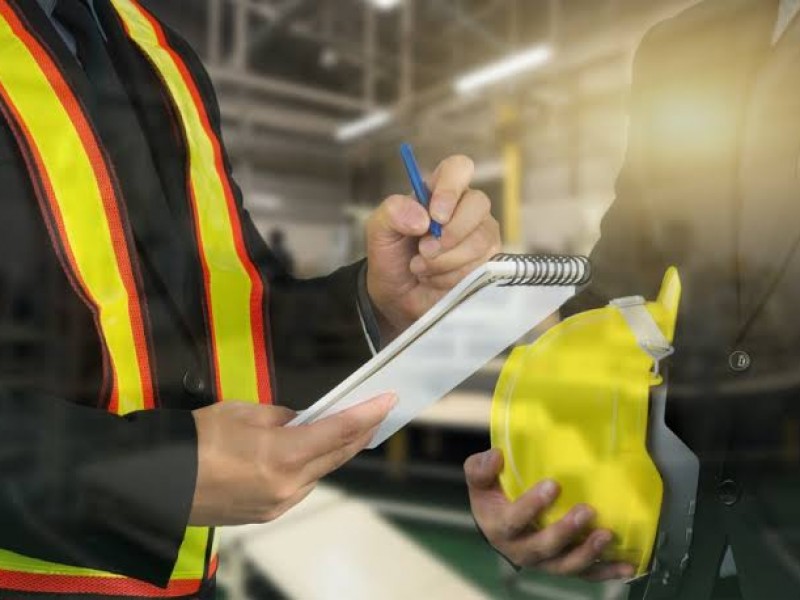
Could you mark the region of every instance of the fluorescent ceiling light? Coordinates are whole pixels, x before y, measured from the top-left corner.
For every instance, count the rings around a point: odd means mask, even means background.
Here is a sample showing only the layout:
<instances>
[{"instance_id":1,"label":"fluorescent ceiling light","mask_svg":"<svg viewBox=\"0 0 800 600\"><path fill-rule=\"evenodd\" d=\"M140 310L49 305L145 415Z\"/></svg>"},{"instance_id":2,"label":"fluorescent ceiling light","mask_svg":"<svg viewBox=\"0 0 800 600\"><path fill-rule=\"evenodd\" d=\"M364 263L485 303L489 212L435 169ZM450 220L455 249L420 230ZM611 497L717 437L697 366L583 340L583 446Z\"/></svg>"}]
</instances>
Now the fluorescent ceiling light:
<instances>
[{"instance_id":1,"label":"fluorescent ceiling light","mask_svg":"<svg viewBox=\"0 0 800 600\"><path fill-rule=\"evenodd\" d=\"M395 8L400 4L402 0L368 0L369 3L379 10L383 11L387 11L391 10Z\"/></svg>"},{"instance_id":2,"label":"fluorescent ceiling light","mask_svg":"<svg viewBox=\"0 0 800 600\"><path fill-rule=\"evenodd\" d=\"M392 113L385 110L379 110L371 113L362 118L356 120L345 124L339 127L336 132L336 139L341 142L345 142L364 135L385 125L391 121L392 117Z\"/></svg>"},{"instance_id":3,"label":"fluorescent ceiling light","mask_svg":"<svg viewBox=\"0 0 800 600\"><path fill-rule=\"evenodd\" d=\"M547 62L551 57L552 53L550 48L546 46L538 46L512 55L485 66L458 78L455 82L455 90L461 94L467 94L524 72L532 70Z\"/></svg>"},{"instance_id":4,"label":"fluorescent ceiling light","mask_svg":"<svg viewBox=\"0 0 800 600\"><path fill-rule=\"evenodd\" d=\"M252 208L264 210L276 210L282 208L284 204L283 198L271 192L254 192L248 195L248 202Z\"/></svg>"}]
</instances>

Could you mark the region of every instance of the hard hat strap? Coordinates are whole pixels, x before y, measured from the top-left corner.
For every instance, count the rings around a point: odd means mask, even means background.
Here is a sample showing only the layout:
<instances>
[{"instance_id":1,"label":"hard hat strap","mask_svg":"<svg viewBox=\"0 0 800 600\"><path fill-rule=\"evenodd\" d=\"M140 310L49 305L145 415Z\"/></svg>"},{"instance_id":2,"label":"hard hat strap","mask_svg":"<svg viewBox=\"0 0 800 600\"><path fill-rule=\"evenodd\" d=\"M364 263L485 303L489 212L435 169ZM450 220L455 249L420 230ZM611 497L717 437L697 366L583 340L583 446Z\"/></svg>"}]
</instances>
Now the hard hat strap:
<instances>
[{"instance_id":1,"label":"hard hat strap","mask_svg":"<svg viewBox=\"0 0 800 600\"><path fill-rule=\"evenodd\" d=\"M659 375L659 362L674 353L674 347L664 335L651 314L647 309L645 299L639 295L612 300L609 305L618 309L636 338L638 344L654 361L654 374Z\"/></svg>"}]
</instances>

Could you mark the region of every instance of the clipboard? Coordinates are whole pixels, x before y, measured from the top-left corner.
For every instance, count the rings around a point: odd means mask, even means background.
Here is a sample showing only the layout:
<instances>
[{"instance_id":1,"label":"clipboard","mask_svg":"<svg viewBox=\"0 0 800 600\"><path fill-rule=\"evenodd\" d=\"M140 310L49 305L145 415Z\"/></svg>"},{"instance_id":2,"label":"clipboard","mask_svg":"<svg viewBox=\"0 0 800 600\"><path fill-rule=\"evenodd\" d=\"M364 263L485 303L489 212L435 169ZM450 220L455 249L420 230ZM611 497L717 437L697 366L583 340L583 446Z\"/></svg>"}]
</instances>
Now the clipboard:
<instances>
[{"instance_id":1,"label":"clipboard","mask_svg":"<svg viewBox=\"0 0 800 600\"><path fill-rule=\"evenodd\" d=\"M428 407L443 397L498 354L555 312L574 295L577 287L589 282L591 275L590 263L586 257L502 254L496 256L466 277L418 320L365 364L310 407L296 416L287 426L308 424L354 406L383 393L394 392L400 400L384 421L367 447L375 448Z\"/></svg>"}]
</instances>

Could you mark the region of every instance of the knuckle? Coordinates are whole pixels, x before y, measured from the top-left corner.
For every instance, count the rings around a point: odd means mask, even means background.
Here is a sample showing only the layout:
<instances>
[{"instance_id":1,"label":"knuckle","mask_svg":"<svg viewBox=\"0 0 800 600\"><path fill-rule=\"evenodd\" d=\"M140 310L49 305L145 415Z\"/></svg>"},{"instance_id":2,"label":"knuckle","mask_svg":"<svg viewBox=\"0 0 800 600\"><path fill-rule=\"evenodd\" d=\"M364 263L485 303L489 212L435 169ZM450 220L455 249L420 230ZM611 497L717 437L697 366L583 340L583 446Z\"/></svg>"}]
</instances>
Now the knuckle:
<instances>
[{"instance_id":1,"label":"knuckle","mask_svg":"<svg viewBox=\"0 0 800 600\"><path fill-rule=\"evenodd\" d=\"M343 445L350 444L357 439L362 429L359 421L352 417L344 419L340 431L340 439Z\"/></svg>"},{"instance_id":2,"label":"knuckle","mask_svg":"<svg viewBox=\"0 0 800 600\"><path fill-rule=\"evenodd\" d=\"M279 459L279 467L282 472L289 473L293 472L302 466L303 461L300 452L296 451L289 451L282 454Z\"/></svg>"},{"instance_id":3,"label":"knuckle","mask_svg":"<svg viewBox=\"0 0 800 600\"><path fill-rule=\"evenodd\" d=\"M500 225L498 221L493 217L491 217L489 223L488 229L491 237L494 242L499 247L502 241L502 234Z\"/></svg>"},{"instance_id":4,"label":"knuckle","mask_svg":"<svg viewBox=\"0 0 800 600\"><path fill-rule=\"evenodd\" d=\"M275 500L278 504L282 504L287 502L291 499L295 492L295 487L285 483L281 483L274 488L273 492L273 496Z\"/></svg>"},{"instance_id":5,"label":"knuckle","mask_svg":"<svg viewBox=\"0 0 800 600\"><path fill-rule=\"evenodd\" d=\"M474 170L474 161L470 157L463 154L457 154L452 156L448 159L448 163L454 168L466 170L471 174Z\"/></svg>"},{"instance_id":6,"label":"knuckle","mask_svg":"<svg viewBox=\"0 0 800 600\"><path fill-rule=\"evenodd\" d=\"M477 462L479 459L476 455L472 455L465 460L463 464L463 469L465 476L467 480L471 480L475 478L477 467Z\"/></svg>"},{"instance_id":7,"label":"knuckle","mask_svg":"<svg viewBox=\"0 0 800 600\"><path fill-rule=\"evenodd\" d=\"M447 290L451 288L459 281L461 277L461 273L460 272L454 273L442 275L437 277L433 283L438 288L442 290Z\"/></svg>"},{"instance_id":8,"label":"knuckle","mask_svg":"<svg viewBox=\"0 0 800 600\"><path fill-rule=\"evenodd\" d=\"M500 527L496 519L484 519L478 526L483 535L491 546L499 551L505 556L511 558L511 554L518 550L518 547L510 540L504 537L500 531Z\"/></svg>"},{"instance_id":9,"label":"knuckle","mask_svg":"<svg viewBox=\"0 0 800 600\"><path fill-rule=\"evenodd\" d=\"M271 462L264 461L262 460L257 463L255 471L256 471L256 481L262 489L270 489L273 487L276 477L275 478L274 468Z\"/></svg>"},{"instance_id":10,"label":"knuckle","mask_svg":"<svg viewBox=\"0 0 800 600\"><path fill-rule=\"evenodd\" d=\"M505 517L501 522L501 528L502 534L505 539L511 539L519 535L524 530L527 525L526 523L522 523L517 519L510 517Z\"/></svg>"},{"instance_id":11,"label":"knuckle","mask_svg":"<svg viewBox=\"0 0 800 600\"><path fill-rule=\"evenodd\" d=\"M377 211L372 211L369 215L365 222L364 229L368 233L376 229L378 225L379 216ZM388 200L384 202L388 204Z\"/></svg>"},{"instance_id":12,"label":"knuckle","mask_svg":"<svg viewBox=\"0 0 800 600\"><path fill-rule=\"evenodd\" d=\"M413 210L413 206L408 202L408 198L399 194L395 194L386 198L379 209L371 214L367 222L367 230L370 231L385 225L387 222L391 223L403 219L409 210Z\"/></svg>"},{"instance_id":13,"label":"knuckle","mask_svg":"<svg viewBox=\"0 0 800 600\"><path fill-rule=\"evenodd\" d=\"M409 197L397 194L396 194L389 197L386 202L387 209L391 215L398 217L404 216L408 213L416 208L416 203L412 201Z\"/></svg>"},{"instance_id":14,"label":"knuckle","mask_svg":"<svg viewBox=\"0 0 800 600\"><path fill-rule=\"evenodd\" d=\"M540 555L549 559L555 557L560 553L562 547L557 536L550 530L543 530L539 535L539 541L538 548Z\"/></svg>"},{"instance_id":15,"label":"knuckle","mask_svg":"<svg viewBox=\"0 0 800 600\"><path fill-rule=\"evenodd\" d=\"M501 227L499 222L496 218L492 217L491 220L491 229L493 237L497 242L498 244L502 244L502 232Z\"/></svg>"},{"instance_id":16,"label":"knuckle","mask_svg":"<svg viewBox=\"0 0 800 600\"><path fill-rule=\"evenodd\" d=\"M390 210L393 209L402 209L406 204L406 197L400 194L393 194L386 198L384 202L385 207Z\"/></svg>"},{"instance_id":17,"label":"knuckle","mask_svg":"<svg viewBox=\"0 0 800 600\"><path fill-rule=\"evenodd\" d=\"M484 217L490 215L491 211L491 201L487 195L482 191L473 189L471 193L474 199L473 202L475 203L476 207Z\"/></svg>"},{"instance_id":18,"label":"knuckle","mask_svg":"<svg viewBox=\"0 0 800 600\"><path fill-rule=\"evenodd\" d=\"M335 471L343 465L349 458L351 453L349 449L345 447L333 453L330 461L328 471L329 473Z\"/></svg>"},{"instance_id":19,"label":"knuckle","mask_svg":"<svg viewBox=\"0 0 800 600\"><path fill-rule=\"evenodd\" d=\"M473 236L473 247L474 251L479 253L479 256L481 256L490 249L494 241L490 232L485 228L478 228Z\"/></svg>"},{"instance_id":20,"label":"knuckle","mask_svg":"<svg viewBox=\"0 0 800 600\"><path fill-rule=\"evenodd\" d=\"M490 519L485 522L479 524L481 530L492 546L496 547L504 545L506 541L502 534L500 525L496 519Z\"/></svg>"}]
</instances>

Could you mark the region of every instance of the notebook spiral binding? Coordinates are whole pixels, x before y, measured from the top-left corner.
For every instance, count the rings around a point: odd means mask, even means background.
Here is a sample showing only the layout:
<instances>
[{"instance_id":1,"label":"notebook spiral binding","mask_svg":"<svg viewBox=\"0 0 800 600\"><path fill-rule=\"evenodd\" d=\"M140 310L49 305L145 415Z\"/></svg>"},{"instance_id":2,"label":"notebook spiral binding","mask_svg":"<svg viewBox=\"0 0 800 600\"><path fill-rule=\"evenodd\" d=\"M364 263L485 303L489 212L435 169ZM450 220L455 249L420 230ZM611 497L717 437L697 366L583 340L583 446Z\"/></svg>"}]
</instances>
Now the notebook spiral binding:
<instances>
[{"instance_id":1,"label":"notebook spiral binding","mask_svg":"<svg viewBox=\"0 0 800 600\"><path fill-rule=\"evenodd\" d=\"M513 263L515 267L515 274L509 279L497 284L502 286L531 285L553 286L562 285L583 285L589 282L591 278L591 264L588 258L581 256L534 255L514 254L499 254L492 258L492 261Z\"/></svg>"}]
</instances>

